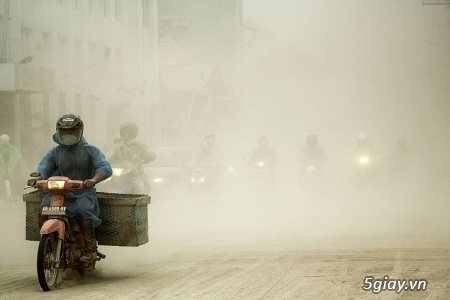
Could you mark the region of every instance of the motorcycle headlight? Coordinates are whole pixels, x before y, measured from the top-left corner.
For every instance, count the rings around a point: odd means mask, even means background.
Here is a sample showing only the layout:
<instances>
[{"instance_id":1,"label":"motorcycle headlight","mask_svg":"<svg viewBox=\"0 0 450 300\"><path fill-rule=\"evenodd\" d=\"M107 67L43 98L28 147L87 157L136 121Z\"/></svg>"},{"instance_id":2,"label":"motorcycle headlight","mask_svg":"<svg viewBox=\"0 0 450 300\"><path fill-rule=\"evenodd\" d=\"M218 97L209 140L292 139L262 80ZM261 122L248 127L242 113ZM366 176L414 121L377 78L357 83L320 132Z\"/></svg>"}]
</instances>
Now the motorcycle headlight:
<instances>
[{"instance_id":1,"label":"motorcycle headlight","mask_svg":"<svg viewBox=\"0 0 450 300\"><path fill-rule=\"evenodd\" d=\"M191 177L191 183L201 183L205 182L205 177L197 177L199 178L195 177Z\"/></svg>"},{"instance_id":2,"label":"motorcycle headlight","mask_svg":"<svg viewBox=\"0 0 450 300\"><path fill-rule=\"evenodd\" d=\"M124 170L123 168L112 168L112 175L115 176L120 176Z\"/></svg>"},{"instance_id":3,"label":"motorcycle headlight","mask_svg":"<svg viewBox=\"0 0 450 300\"><path fill-rule=\"evenodd\" d=\"M316 168L312 165L311 165L307 167L307 171L310 172L314 172Z\"/></svg>"},{"instance_id":4,"label":"motorcycle headlight","mask_svg":"<svg viewBox=\"0 0 450 300\"><path fill-rule=\"evenodd\" d=\"M53 190L59 190L64 189L65 183L65 181L61 180L54 180L56 181L50 180L52 181L48 181L47 186L48 189Z\"/></svg>"},{"instance_id":5,"label":"motorcycle headlight","mask_svg":"<svg viewBox=\"0 0 450 300\"><path fill-rule=\"evenodd\" d=\"M263 167L265 164L265 162L263 161L259 161L255 164L259 167Z\"/></svg>"},{"instance_id":6,"label":"motorcycle headlight","mask_svg":"<svg viewBox=\"0 0 450 300\"><path fill-rule=\"evenodd\" d=\"M359 163L362 164L368 164L370 160L371 159L367 156L360 156L359 159Z\"/></svg>"}]
</instances>

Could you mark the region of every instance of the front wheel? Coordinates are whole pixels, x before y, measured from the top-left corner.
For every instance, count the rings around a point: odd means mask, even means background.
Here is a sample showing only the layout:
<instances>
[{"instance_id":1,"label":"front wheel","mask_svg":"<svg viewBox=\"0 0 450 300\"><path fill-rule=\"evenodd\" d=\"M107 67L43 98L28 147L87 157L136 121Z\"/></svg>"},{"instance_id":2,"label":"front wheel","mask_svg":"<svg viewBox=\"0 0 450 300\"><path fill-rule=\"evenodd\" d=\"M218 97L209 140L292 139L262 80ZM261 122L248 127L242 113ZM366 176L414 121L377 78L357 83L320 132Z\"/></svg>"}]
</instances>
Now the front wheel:
<instances>
[{"instance_id":1,"label":"front wheel","mask_svg":"<svg viewBox=\"0 0 450 300\"><path fill-rule=\"evenodd\" d=\"M45 291L49 291L57 286L58 280L59 270L57 266L58 262L56 260L57 256L57 250L58 238L54 233L42 235L40 240L37 257L37 269L38 277L41 288Z\"/></svg>"}]
</instances>

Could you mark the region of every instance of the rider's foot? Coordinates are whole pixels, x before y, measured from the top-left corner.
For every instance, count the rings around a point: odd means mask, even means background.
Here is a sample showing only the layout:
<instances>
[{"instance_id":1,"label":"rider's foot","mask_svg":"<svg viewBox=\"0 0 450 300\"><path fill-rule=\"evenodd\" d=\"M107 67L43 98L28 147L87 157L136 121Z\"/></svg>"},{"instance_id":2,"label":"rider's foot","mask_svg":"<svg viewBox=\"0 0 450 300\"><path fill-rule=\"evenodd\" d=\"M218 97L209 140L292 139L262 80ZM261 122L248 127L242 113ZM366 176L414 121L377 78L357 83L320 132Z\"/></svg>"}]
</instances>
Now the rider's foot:
<instances>
[{"instance_id":1,"label":"rider's foot","mask_svg":"<svg viewBox=\"0 0 450 300\"><path fill-rule=\"evenodd\" d=\"M94 262L97 256L95 251L86 251L82 257L80 258L80 262L89 263Z\"/></svg>"}]
</instances>

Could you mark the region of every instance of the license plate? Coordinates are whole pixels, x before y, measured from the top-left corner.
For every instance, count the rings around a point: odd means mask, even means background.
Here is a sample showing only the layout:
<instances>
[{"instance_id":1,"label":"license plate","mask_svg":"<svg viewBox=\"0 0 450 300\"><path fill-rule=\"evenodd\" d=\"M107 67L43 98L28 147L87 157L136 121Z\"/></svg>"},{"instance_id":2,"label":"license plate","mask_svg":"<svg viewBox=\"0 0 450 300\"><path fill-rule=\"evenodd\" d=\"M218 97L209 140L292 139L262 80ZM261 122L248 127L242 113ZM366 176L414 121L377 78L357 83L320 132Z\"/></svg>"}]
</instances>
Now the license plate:
<instances>
[{"instance_id":1,"label":"license plate","mask_svg":"<svg viewBox=\"0 0 450 300\"><path fill-rule=\"evenodd\" d=\"M42 215L65 215L66 213L66 207L62 207L56 206L55 207L49 206L51 207L47 206L42 208Z\"/></svg>"}]
</instances>

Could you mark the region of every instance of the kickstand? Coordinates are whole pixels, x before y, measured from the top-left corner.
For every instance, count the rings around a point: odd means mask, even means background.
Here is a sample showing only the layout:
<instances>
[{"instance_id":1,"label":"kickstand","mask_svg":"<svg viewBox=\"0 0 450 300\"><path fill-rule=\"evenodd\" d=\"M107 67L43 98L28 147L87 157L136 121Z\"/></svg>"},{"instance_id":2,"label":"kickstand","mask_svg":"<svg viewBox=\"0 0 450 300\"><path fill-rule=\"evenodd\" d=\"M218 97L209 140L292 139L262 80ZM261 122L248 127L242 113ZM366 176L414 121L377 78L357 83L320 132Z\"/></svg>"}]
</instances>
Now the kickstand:
<instances>
[{"instance_id":1,"label":"kickstand","mask_svg":"<svg viewBox=\"0 0 450 300\"><path fill-rule=\"evenodd\" d=\"M105 259L106 257L106 255L98 251L97 252L97 256L101 258L101 259Z\"/></svg>"}]
</instances>

